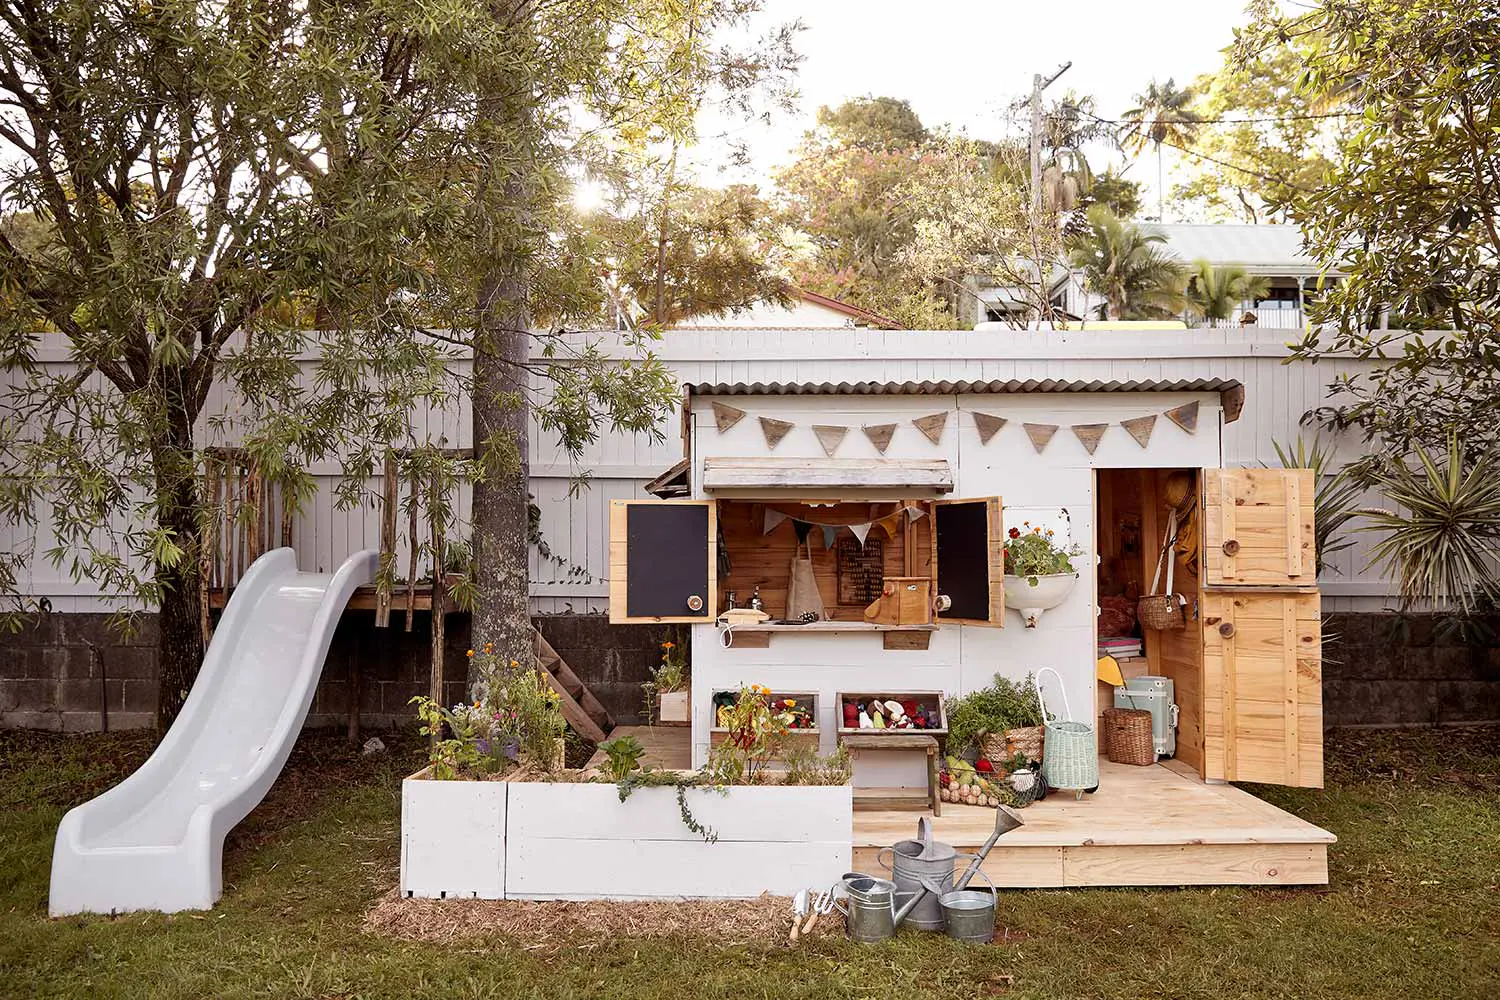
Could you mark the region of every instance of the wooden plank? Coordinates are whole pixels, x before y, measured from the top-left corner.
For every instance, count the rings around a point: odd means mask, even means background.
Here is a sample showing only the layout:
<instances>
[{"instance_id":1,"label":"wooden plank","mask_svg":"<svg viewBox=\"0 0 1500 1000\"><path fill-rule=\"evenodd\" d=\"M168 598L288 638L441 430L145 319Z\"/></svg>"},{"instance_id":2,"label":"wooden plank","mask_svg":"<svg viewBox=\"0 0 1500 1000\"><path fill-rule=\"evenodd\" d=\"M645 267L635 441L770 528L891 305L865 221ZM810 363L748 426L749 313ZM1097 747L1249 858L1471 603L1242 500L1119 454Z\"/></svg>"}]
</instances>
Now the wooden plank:
<instances>
[{"instance_id":1,"label":"wooden plank","mask_svg":"<svg viewBox=\"0 0 1500 1000\"><path fill-rule=\"evenodd\" d=\"M548 684L559 696L561 711L569 725L583 737L597 743L607 739L607 735L563 685L551 672L543 668L539 668Z\"/></svg>"},{"instance_id":2,"label":"wooden plank","mask_svg":"<svg viewBox=\"0 0 1500 1000\"><path fill-rule=\"evenodd\" d=\"M683 824L674 788L638 788L622 803L615 785L605 783L511 782L506 835L512 838L567 840L577 839L629 841L644 840L694 842L702 839ZM724 795L711 789L688 789L684 798L696 819L716 832L719 844L752 843L852 842L851 789L847 786L763 786L731 786Z\"/></svg>"},{"instance_id":3,"label":"wooden plank","mask_svg":"<svg viewBox=\"0 0 1500 1000\"><path fill-rule=\"evenodd\" d=\"M1311 470L1253 469L1203 469L1204 549L1204 585L1210 587L1269 586L1316 586L1314 512L1316 488Z\"/></svg>"},{"instance_id":4,"label":"wooden plank","mask_svg":"<svg viewBox=\"0 0 1500 1000\"><path fill-rule=\"evenodd\" d=\"M505 831L508 782L438 781L416 776L402 781L400 889L404 897L503 899L505 882Z\"/></svg>"},{"instance_id":5,"label":"wooden plank","mask_svg":"<svg viewBox=\"0 0 1500 1000\"><path fill-rule=\"evenodd\" d=\"M1251 845L1217 845L1070 847L1063 849L1064 886L1288 885L1320 885L1328 883L1327 852L1323 844L1255 844Z\"/></svg>"},{"instance_id":6,"label":"wooden plank","mask_svg":"<svg viewBox=\"0 0 1500 1000\"><path fill-rule=\"evenodd\" d=\"M634 737L645 747L640 766L663 770L687 771L691 768L692 747L690 730L683 728L655 726L619 726L610 733L613 738ZM589 770L602 767L608 755L599 749L585 766Z\"/></svg>"},{"instance_id":7,"label":"wooden plank","mask_svg":"<svg viewBox=\"0 0 1500 1000\"><path fill-rule=\"evenodd\" d=\"M562 683L570 696L576 700L586 715L595 723L599 730L606 734L613 728L614 721L609 712L540 633L533 628L534 651L540 664Z\"/></svg>"},{"instance_id":8,"label":"wooden plank","mask_svg":"<svg viewBox=\"0 0 1500 1000\"><path fill-rule=\"evenodd\" d=\"M704 459L703 488L708 491L760 489L894 490L906 495L951 492L954 484L953 471L946 459L862 458L858 459L753 457L747 458L710 456Z\"/></svg>"}]
</instances>

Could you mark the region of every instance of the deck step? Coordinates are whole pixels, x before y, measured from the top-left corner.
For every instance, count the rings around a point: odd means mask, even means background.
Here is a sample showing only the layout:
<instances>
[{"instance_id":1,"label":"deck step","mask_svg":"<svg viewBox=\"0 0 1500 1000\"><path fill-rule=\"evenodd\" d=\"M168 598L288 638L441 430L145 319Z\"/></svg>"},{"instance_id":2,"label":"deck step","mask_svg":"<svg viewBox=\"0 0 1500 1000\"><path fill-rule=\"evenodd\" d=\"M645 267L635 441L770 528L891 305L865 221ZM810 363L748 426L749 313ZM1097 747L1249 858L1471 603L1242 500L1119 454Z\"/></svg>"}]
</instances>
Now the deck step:
<instances>
[{"instance_id":1,"label":"deck step","mask_svg":"<svg viewBox=\"0 0 1500 1000\"><path fill-rule=\"evenodd\" d=\"M534 652L538 665L549 684L559 695L564 716L570 725L582 736L597 743L605 740L615 724L612 716L540 633L533 629Z\"/></svg>"}]
</instances>

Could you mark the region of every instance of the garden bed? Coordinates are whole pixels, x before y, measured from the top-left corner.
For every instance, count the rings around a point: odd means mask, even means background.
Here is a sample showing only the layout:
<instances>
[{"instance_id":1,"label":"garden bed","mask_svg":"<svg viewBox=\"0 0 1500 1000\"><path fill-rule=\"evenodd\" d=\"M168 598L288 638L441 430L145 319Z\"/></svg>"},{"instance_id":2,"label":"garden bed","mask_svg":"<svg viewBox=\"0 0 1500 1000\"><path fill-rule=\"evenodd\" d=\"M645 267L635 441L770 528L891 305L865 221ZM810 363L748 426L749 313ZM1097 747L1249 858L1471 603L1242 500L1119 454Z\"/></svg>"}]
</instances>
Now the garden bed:
<instances>
[{"instance_id":1,"label":"garden bed","mask_svg":"<svg viewBox=\"0 0 1500 1000\"><path fill-rule=\"evenodd\" d=\"M756 785L684 789L683 800L702 833L686 826L675 787L636 787L623 803L616 785L596 782L438 781L423 770L403 781L400 895L410 898L548 899L753 898L767 892L788 896L807 886L830 884L849 868L852 858L853 797L851 787Z\"/></svg>"}]
</instances>

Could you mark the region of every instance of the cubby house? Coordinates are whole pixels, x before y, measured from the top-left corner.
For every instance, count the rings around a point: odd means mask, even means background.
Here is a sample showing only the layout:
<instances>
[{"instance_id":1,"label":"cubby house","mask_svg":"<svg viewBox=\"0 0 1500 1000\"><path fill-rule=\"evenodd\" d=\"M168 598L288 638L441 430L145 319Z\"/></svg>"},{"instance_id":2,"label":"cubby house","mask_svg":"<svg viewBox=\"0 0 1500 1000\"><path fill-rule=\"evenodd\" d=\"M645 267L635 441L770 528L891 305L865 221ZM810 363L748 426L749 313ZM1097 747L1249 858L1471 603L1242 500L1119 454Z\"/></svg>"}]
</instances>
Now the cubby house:
<instances>
[{"instance_id":1,"label":"cubby house","mask_svg":"<svg viewBox=\"0 0 1500 1000\"><path fill-rule=\"evenodd\" d=\"M847 692L956 696L985 685L996 672L1016 679L1048 666L1063 678L1046 700L1078 721L1096 721L1114 693L1095 679L1100 637L1142 637L1139 655L1121 658L1124 672L1172 677L1179 712L1175 757L1144 768L1101 762L1100 788L1081 799L1054 797L1025 811L1026 824L998 846L985 866L1001 885L1323 883L1331 835L1227 784L1236 780L1319 787L1322 782L1319 602L1313 546L1313 479L1307 470L1222 469L1222 427L1239 416L1245 395L1236 381L776 383L700 384L686 387L682 461L651 485L661 499L616 501L610 509L611 621L692 624L692 763L705 763L714 726L713 695L751 682L816 698L820 749L832 752L844 727L840 697ZM1005 593L1003 551L1007 532L1040 527L1077 546L1077 583L1059 603L1023 621L1028 593ZM1182 527L1172 554L1173 590L1187 597L1185 628L1142 631L1127 611L1150 588L1172 503ZM874 849L910 835L910 812L856 811L855 862L874 865ZM983 842L994 819L987 811L957 805L943 808L937 835L963 849ZM788 622L808 606L807 567L793 608L789 585L794 558L809 562L820 621ZM771 622L721 626L731 592L741 608L757 594ZM904 595L926 603L926 616L896 606Z\"/></svg>"}]
</instances>

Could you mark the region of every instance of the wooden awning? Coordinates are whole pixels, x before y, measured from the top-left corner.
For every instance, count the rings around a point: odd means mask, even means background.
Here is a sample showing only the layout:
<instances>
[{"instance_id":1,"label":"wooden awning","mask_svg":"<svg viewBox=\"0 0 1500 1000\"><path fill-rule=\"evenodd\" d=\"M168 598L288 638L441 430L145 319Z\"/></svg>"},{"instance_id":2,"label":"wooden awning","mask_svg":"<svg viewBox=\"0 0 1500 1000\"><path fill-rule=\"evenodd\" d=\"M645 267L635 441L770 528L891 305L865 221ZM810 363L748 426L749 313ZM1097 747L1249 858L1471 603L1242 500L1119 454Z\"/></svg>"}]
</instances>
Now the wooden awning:
<instances>
[{"instance_id":1,"label":"wooden awning","mask_svg":"<svg viewBox=\"0 0 1500 1000\"><path fill-rule=\"evenodd\" d=\"M703 489L710 492L779 491L855 491L862 496L878 492L899 496L951 493L954 483L952 471L947 460L886 458L858 459L752 457L706 457L704 461Z\"/></svg>"}]
</instances>

